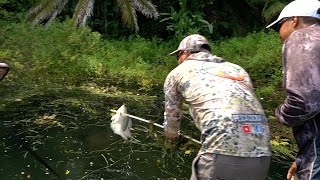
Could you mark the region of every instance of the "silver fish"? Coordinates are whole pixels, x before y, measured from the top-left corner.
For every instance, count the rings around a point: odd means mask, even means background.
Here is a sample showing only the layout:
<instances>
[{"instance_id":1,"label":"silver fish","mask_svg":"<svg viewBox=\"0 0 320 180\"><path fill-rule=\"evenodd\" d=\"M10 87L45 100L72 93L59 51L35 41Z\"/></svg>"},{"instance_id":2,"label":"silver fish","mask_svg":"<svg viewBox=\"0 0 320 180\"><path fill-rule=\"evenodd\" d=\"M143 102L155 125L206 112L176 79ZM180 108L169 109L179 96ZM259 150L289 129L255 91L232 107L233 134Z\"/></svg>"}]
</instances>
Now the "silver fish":
<instances>
[{"instance_id":1,"label":"silver fish","mask_svg":"<svg viewBox=\"0 0 320 180\"><path fill-rule=\"evenodd\" d=\"M123 139L128 140L128 138L132 138L131 131L130 133L130 129L132 126L132 121L128 116L124 115L127 114L127 109L125 105L122 105L116 112L116 114L111 117L112 122L111 122L110 126L114 133L121 136Z\"/></svg>"}]
</instances>

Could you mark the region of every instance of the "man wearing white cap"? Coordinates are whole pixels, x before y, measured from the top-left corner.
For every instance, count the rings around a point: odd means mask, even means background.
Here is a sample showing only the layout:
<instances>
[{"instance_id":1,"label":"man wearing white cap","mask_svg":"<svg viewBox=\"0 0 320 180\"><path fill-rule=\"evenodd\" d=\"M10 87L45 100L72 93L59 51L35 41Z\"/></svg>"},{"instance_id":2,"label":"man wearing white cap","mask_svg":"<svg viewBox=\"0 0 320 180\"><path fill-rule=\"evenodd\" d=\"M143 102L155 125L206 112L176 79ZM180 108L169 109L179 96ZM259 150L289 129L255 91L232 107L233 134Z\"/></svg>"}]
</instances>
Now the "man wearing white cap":
<instances>
[{"instance_id":1,"label":"man wearing white cap","mask_svg":"<svg viewBox=\"0 0 320 180\"><path fill-rule=\"evenodd\" d=\"M283 104L276 108L275 113L280 123L292 128L294 137L299 149L295 162L291 166L287 175L288 180L298 179L305 180L320 180L320 88L320 1L316 0L295 0L288 4L281 12L277 20L268 26L278 31L283 42L283 52L284 84L287 96Z\"/></svg>"},{"instance_id":2,"label":"man wearing white cap","mask_svg":"<svg viewBox=\"0 0 320 180\"><path fill-rule=\"evenodd\" d=\"M169 140L177 137L179 133L181 121L181 106L183 98L188 103L190 112L196 126L201 131L201 148L193 162L191 180L264 180L267 175L271 159L270 134L267 118L254 92L249 75L243 68L237 65L211 54L211 48L206 38L198 34L194 34L184 38L177 49L170 54L176 56L179 65L168 74L164 85L165 105L164 133Z\"/></svg>"}]
</instances>

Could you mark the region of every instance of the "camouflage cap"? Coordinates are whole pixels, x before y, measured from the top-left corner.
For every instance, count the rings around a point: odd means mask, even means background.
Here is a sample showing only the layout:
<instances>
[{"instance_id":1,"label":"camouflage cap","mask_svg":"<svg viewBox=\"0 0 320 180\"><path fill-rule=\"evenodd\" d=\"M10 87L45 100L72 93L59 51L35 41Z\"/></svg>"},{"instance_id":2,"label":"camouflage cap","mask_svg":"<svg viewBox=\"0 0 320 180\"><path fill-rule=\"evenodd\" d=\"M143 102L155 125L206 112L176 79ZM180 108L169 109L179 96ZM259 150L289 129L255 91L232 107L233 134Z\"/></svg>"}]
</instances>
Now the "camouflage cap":
<instances>
[{"instance_id":1,"label":"camouflage cap","mask_svg":"<svg viewBox=\"0 0 320 180\"><path fill-rule=\"evenodd\" d=\"M197 34L193 34L186 37L181 41L179 46L178 49L170 53L170 55L174 55L180 51L183 50L181 51L187 50L185 51L192 50L200 50L201 45L205 45L203 44L209 45L209 43L205 37L201 35Z\"/></svg>"}]
</instances>

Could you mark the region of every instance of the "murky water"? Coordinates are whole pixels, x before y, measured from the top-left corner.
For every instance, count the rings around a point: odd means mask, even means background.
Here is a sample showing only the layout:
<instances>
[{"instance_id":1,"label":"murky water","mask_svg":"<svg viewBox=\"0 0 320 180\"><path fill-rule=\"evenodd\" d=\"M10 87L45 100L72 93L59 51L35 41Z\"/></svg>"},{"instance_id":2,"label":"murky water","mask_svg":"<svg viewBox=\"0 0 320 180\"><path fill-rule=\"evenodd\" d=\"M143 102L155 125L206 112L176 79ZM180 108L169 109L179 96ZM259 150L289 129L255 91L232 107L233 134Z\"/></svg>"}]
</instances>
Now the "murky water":
<instances>
[{"instance_id":1,"label":"murky water","mask_svg":"<svg viewBox=\"0 0 320 180\"><path fill-rule=\"evenodd\" d=\"M162 134L162 129L133 119L133 131L134 139L126 143L121 137L113 134L110 125L111 109L116 109L126 102L128 109L128 113L140 117L162 124L163 118L162 114L163 110L161 98L114 98L89 94L79 99L78 95L72 95L65 91L63 95L57 93L33 96L15 102L9 103L0 110L1 123L0 166L0 180L23 179L60 179L95 179L99 180L112 179L189 179L191 172L191 163L197 153L199 146L184 139L177 140L172 146L166 145L166 141ZM271 167L268 179L283 179L287 167L275 162ZM189 117L185 114L184 119L183 133L198 139L198 133ZM36 154L37 158L27 150L26 146L30 147ZM49 168L43 165L42 161L46 162Z\"/></svg>"}]
</instances>

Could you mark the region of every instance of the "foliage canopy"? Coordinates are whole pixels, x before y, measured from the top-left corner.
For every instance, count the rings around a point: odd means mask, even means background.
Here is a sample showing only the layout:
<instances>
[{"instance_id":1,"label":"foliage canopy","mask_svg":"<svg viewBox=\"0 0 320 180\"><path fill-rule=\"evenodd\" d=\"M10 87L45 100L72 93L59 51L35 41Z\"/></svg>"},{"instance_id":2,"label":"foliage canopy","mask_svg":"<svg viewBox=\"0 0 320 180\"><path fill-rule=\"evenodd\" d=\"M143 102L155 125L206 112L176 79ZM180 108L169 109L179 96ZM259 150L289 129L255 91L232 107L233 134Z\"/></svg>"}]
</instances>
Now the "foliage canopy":
<instances>
[{"instance_id":1,"label":"foliage canopy","mask_svg":"<svg viewBox=\"0 0 320 180\"><path fill-rule=\"evenodd\" d=\"M3 19L12 20L23 20L27 13L30 20L35 24L44 24L48 25L55 19L61 21L72 17L76 26L83 26L88 24L93 31L97 31L101 34L111 37L127 37L133 35L140 29L139 34L143 37L149 38L158 37L165 39L175 36L179 39L183 36L192 33L199 33L216 40L236 36L243 36L250 32L259 31L265 28L266 24L275 19L281 10L290 0L254 0L232 1L212 0L208 1L202 0L162 0L153 2L146 0L118 0L116 1L110 0L26 0L22 1L18 0L0 0L0 15ZM123 24L130 29L123 28ZM128 29L135 30L134 32Z\"/></svg>"},{"instance_id":2,"label":"foliage canopy","mask_svg":"<svg viewBox=\"0 0 320 180\"><path fill-rule=\"evenodd\" d=\"M117 6L121 9L123 22L131 29L138 31L139 29L137 21L137 16L136 11L140 12L144 15L151 18L158 18L158 13L155 6L151 2L147 0L117 0ZM44 22L48 25L57 17L68 3L68 0L42 0L37 3L39 4L34 7L28 12L28 16L33 22L33 24L38 24ZM78 0L73 15L73 19L76 26L85 26L88 18L92 15L95 1L93 0Z\"/></svg>"}]
</instances>

